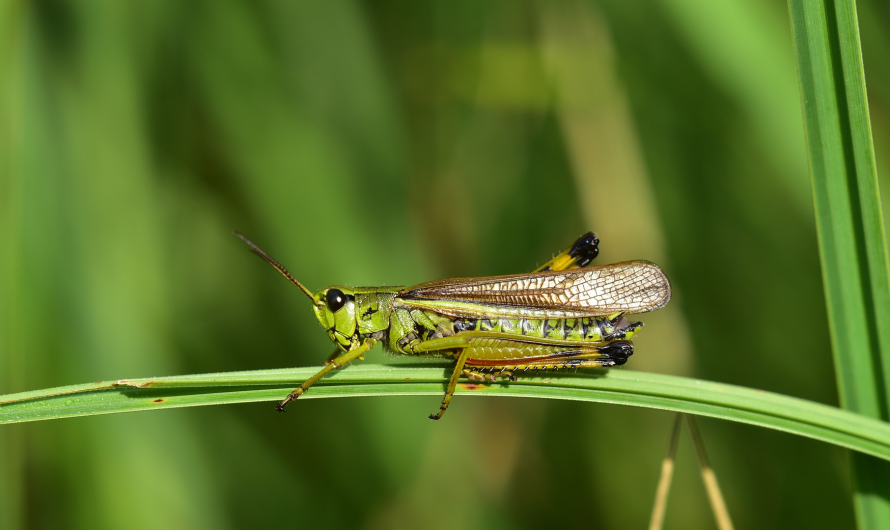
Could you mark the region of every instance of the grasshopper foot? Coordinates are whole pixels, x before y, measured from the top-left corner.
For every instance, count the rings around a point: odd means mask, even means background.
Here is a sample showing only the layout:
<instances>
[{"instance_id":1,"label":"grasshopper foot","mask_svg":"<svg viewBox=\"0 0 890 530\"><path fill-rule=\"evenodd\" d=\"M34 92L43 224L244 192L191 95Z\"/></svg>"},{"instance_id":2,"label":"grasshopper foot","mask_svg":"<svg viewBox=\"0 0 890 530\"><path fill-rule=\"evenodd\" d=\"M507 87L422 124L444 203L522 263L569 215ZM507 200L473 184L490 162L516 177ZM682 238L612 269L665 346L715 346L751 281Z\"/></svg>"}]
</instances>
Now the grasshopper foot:
<instances>
[{"instance_id":1,"label":"grasshopper foot","mask_svg":"<svg viewBox=\"0 0 890 530\"><path fill-rule=\"evenodd\" d=\"M295 400L302 395L306 391L301 387L295 390L288 395L283 401L279 402L276 406L276 411L280 413L286 412L286 406L291 402Z\"/></svg>"},{"instance_id":2,"label":"grasshopper foot","mask_svg":"<svg viewBox=\"0 0 890 530\"><path fill-rule=\"evenodd\" d=\"M428 415L431 420L439 420L443 416L447 409L452 398L452 394L446 394L445 398L444 398L439 410L437 413L432 414Z\"/></svg>"}]
</instances>

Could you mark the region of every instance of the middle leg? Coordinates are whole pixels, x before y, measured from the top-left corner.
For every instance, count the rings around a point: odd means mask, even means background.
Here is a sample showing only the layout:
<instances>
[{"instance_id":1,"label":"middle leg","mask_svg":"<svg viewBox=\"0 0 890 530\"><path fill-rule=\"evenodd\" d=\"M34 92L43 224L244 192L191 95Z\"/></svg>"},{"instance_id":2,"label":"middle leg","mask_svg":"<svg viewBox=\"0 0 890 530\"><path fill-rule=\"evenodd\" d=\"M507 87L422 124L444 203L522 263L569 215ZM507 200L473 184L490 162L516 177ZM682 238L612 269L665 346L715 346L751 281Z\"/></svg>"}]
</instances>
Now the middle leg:
<instances>
[{"instance_id":1,"label":"middle leg","mask_svg":"<svg viewBox=\"0 0 890 530\"><path fill-rule=\"evenodd\" d=\"M454 393L456 386L463 371L463 368L470 350L469 348L464 348L460 353L458 357L451 377L448 384L442 403L438 412L429 416L430 419L439 420L445 412L449 405Z\"/></svg>"}]
</instances>

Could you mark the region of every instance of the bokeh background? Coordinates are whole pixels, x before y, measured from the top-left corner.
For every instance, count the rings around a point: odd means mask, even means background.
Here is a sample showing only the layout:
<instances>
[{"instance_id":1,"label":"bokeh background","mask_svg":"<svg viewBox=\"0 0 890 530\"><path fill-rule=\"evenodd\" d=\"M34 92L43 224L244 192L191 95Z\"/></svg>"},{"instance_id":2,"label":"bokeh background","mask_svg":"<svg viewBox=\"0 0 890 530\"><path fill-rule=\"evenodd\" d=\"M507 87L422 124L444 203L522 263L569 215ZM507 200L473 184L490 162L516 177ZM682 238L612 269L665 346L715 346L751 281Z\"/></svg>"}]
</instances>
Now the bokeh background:
<instances>
[{"instance_id":1,"label":"bokeh background","mask_svg":"<svg viewBox=\"0 0 890 530\"><path fill-rule=\"evenodd\" d=\"M836 404L793 52L785 3L779 0L374 1L1 1L0 16L0 394L98 380L320 364L331 349L302 296L230 234L243 230L308 286L410 284L443 277L503 274L531 270L590 228L602 237L600 263L640 258L662 263L676 290L670 307L648 316L628 368L705 378ZM669 413L612 406L523 399L458 397L443 422L426 421L438 397L312 400L278 415L268 403L65 420L0 427L0 528L233 528L285 526L340 528L642 528L647 523L672 418ZM853 525L847 454L826 444L734 423L701 419L701 428L733 518L739 528L845 528ZM887 176L890 157L890 7L882 0L858 1L879 173ZM714 527L689 441L684 434L667 516L667 528ZM398 362L375 350L365 362Z\"/></svg>"}]
</instances>

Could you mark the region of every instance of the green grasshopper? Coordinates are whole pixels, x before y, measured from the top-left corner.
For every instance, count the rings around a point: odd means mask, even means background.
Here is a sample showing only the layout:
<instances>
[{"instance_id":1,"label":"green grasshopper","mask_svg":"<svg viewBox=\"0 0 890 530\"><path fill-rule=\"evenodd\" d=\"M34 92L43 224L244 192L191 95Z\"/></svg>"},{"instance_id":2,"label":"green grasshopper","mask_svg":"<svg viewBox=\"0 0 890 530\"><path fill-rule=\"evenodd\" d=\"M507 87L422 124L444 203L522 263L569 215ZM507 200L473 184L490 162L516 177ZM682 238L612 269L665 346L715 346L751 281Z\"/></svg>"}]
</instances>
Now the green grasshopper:
<instances>
[{"instance_id":1,"label":"green grasshopper","mask_svg":"<svg viewBox=\"0 0 890 530\"><path fill-rule=\"evenodd\" d=\"M476 381L494 381L503 376L514 382L518 371L590 367L623 365L634 351L631 339L643 323L629 321L625 315L655 310L667 305L671 295L670 283L658 265L647 261L630 261L600 266L587 267L598 254L599 239L592 231L578 238L573 245L531 273L489 277L447 279L406 287L362 287L330 286L313 294L283 267L243 235L235 232L252 250L280 272L311 299L315 315L337 348L319 372L307 380L276 406L279 413L326 374L360 358L379 342L392 354L449 357L456 361L439 411L429 417L438 421L446 411L461 375Z\"/></svg>"}]
</instances>

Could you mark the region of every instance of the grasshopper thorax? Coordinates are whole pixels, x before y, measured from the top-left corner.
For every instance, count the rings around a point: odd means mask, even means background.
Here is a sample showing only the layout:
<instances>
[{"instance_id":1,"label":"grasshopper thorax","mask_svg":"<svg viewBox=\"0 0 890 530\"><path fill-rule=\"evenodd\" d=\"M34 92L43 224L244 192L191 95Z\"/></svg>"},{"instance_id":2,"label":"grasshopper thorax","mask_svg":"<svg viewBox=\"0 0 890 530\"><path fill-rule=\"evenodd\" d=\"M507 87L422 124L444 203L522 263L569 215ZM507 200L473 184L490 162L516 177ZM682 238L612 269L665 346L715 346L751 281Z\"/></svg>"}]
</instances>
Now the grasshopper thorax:
<instances>
[{"instance_id":1,"label":"grasshopper thorax","mask_svg":"<svg viewBox=\"0 0 890 530\"><path fill-rule=\"evenodd\" d=\"M316 316L332 341L346 352L356 339L357 332L355 293L352 289L342 286L332 286L321 290L313 295L313 309Z\"/></svg>"}]
</instances>

